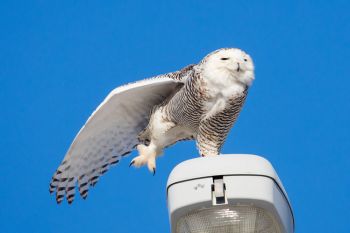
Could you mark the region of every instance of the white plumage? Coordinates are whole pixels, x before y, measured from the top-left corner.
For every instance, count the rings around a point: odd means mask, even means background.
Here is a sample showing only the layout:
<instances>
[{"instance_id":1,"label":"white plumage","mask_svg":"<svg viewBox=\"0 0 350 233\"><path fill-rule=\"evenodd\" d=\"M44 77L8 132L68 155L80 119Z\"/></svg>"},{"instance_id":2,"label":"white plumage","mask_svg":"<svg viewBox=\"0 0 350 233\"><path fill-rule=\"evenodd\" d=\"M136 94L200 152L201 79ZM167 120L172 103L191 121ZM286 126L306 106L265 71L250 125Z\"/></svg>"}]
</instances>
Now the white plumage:
<instances>
[{"instance_id":1,"label":"white plumage","mask_svg":"<svg viewBox=\"0 0 350 233\"><path fill-rule=\"evenodd\" d=\"M137 167L147 164L149 169L155 173L156 157L160 155L164 148L180 140L195 139L201 156L219 155L222 145L244 102L248 89L254 78L254 67L250 56L238 49L220 49L208 55L198 65L191 65L179 71L167 74L119 87L112 91L93 113L76 136L61 164L54 175L50 184L50 193L56 192L56 199L59 204L66 195L69 204L74 200L76 183L78 183L79 191L83 198L87 197L89 186L94 186L101 175L137 146L139 154L130 164Z\"/></svg>"}]
</instances>

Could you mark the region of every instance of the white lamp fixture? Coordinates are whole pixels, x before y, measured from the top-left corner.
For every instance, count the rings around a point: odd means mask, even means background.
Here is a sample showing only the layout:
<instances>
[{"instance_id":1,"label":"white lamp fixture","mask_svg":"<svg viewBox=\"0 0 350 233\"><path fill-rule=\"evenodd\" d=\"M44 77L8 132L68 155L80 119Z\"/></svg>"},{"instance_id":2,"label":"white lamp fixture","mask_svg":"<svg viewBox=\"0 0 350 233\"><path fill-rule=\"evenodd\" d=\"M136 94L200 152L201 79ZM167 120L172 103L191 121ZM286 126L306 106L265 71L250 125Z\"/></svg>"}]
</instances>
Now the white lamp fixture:
<instances>
[{"instance_id":1,"label":"white lamp fixture","mask_svg":"<svg viewBox=\"0 0 350 233\"><path fill-rule=\"evenodd\" d=\"M168 207L170 216L171 228L172 233L270 233L290 233L294 232L294 220L291 206L284 188L271 164L265 159L261 157L253 155L235 155L225 155L193 159L184 162L175 167L168 178L167 189Z\"/></svg>"}]
</instances>

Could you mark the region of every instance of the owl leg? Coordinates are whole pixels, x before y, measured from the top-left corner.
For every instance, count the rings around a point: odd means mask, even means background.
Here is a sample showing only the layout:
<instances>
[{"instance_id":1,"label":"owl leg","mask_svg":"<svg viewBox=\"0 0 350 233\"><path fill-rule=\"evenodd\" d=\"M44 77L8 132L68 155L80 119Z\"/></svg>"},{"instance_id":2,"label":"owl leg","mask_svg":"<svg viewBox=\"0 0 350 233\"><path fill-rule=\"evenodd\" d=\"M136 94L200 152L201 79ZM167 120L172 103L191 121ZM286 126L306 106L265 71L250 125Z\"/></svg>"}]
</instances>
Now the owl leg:
<instances>
[{"instance_id":1,"label":"owl leg","mask_svg":"<svg viewBox=\"0 0 350 233\"><path fill-rule=\"evenodd\" d=\"M211 156L215 156L219 155L219 150L220 150L219 146L214 143L211 141L209 141L206 139L203 140L203 138L197 137L197 147L199 151L200 156L204 157Z\"/></svg>"},{"instance_id":2,"label":"owl leg","mask_svg":"<svg viewBox=\"0 0 350 233\"><path fill-rule=\"evenodd\" d=\"M140 134L141 138L148 138L150 141L149 145L145 145L141 144L136 147L139 153L139 156L133 159L130 165L134 165L136 167L140 167L147 164L149 170L155 174L156 166L156 158L162 154L162 149L168 145L171 140L171 135L169 135L169 131L177 125L173 122L169 121L165 118L166 114L163 112L163 108L159 108L152 114L149 125L146 132Z\"/></svg>"},{"instance_id":3,"label":"owl leg","mask_svg":"<svg viewBox=\"0 0 350 233\"><path fill-rule=\"evenodd\" d=\"M226 132L222 132L217 128L213 127L214 125L209 123L208 121L203 121L199 127L199 131L196 137L196 141L197 147L199 151L200 156L204 157L209 156L216 156L220 154L220 151L225 138L227 134Z\"/></svg>"},{"instance_id":4,"label":"owl leg","mask_svg":"<svg viewBox=\"0 0 350 233\"><path fill-rule=\"evenodd\" d=\"M153 174L154 176L156 169L156 157L160 155L162 152L163 151L159 150L157 146L151 142L148 146L141 144L137 146L137 149L139 153L139 156L136 157L131 161L130 166L132 165L136 167L140 167L147 164L148 168Z\"/></svg>"}]
</instances>

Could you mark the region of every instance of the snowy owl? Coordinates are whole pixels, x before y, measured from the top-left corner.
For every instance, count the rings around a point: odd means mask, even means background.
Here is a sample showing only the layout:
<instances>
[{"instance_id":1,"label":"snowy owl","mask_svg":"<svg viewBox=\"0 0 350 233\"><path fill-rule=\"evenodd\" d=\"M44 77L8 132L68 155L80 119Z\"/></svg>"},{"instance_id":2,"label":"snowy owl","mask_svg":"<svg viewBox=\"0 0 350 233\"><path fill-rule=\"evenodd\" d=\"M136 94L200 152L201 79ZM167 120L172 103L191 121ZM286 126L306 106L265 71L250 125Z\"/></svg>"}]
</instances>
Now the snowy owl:
<instances>
[{"instance_id":1,"label":"snowy owl","mask_svg":"<svg viewBox=\"0 0 350 233\"><path fill-rule=\"evenodd\" d=\"M190 65L178 71L158 76L119 87L113 90L97 108L88 119L75 138L60 165L53 176L50 185L50 193L56 193L56 200L58 204L66 197L69 204L74 200L76 183L81 196L86 199L89 187L95 185L99 178L103 174L113 165L117 164L120 159L136 148L139 154L131 161L130 166L140 167L144 165L154 174L156 170L156 158L162 154L165 148L181 140L195 140L197 145L200 156L218 156L222 146L230 129L237 118L246 98L248 90L254 79L254 66L251 57L242 50L234 48L223 48L210 53L197 64Z\"/></svg>"}]
</instances>

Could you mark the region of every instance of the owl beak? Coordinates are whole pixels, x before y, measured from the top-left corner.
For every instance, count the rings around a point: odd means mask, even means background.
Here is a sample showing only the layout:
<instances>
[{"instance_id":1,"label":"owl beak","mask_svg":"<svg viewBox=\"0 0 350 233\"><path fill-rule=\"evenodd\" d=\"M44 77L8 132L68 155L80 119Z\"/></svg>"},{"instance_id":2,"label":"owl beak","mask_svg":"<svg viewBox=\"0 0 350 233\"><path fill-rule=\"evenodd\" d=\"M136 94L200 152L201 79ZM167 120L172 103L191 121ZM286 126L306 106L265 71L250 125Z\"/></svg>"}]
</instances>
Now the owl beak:
<instances>
[{"instance_id":1,"label":"owl beak","mask_svg":"<svg viewBox=\"0 0 350 233\"><path fill-rule=\"evenodd\" d=\"M239 72L240 72L241 68L240 69L240 65L241 64L237 63L237 67L236 71Z\"/></svg>"}]
</instances>

